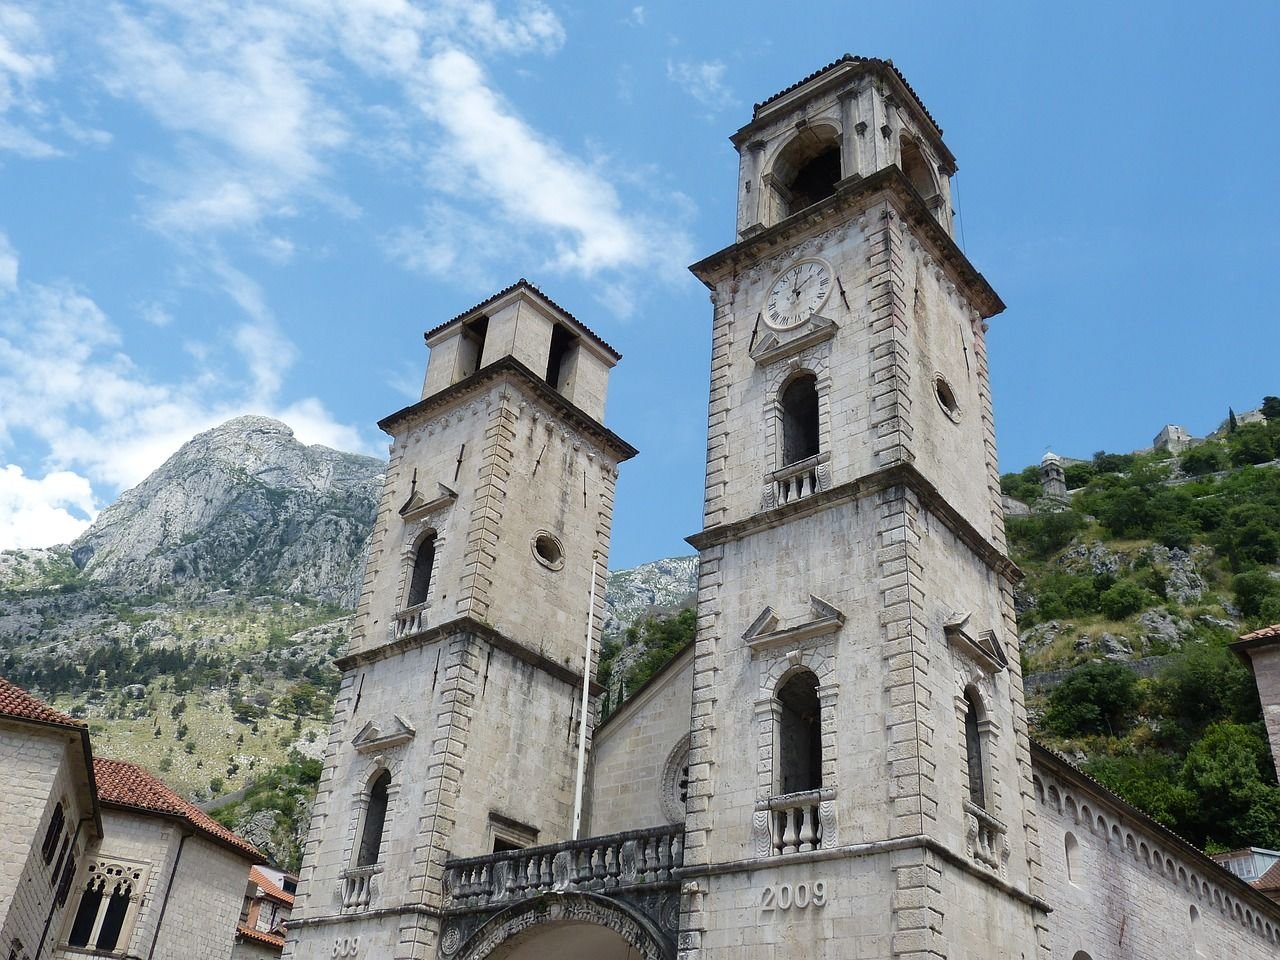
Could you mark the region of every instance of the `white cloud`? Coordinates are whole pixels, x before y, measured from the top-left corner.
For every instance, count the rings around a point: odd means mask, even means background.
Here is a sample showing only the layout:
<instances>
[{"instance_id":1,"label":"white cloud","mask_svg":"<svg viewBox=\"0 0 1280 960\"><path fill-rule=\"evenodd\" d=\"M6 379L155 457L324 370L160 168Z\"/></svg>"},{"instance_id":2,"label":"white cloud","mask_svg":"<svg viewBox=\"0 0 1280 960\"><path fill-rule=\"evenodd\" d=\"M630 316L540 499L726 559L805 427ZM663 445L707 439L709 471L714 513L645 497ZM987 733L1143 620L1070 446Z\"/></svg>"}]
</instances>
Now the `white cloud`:
<instances>
[{"instance_id":1,"label":"white cloud","mask_svg":"<svg viewBox=\"0 0 1280 960\"><path fill-rule=\"evenodd\" d=\"M0 232L0 292L9 291L16 289L18 279L19 263L17 255L4 232Z\"/></svg>"},{"instance_id":2,"label":"white cloud","mask_svg":"<svg viewBox=\"0 0 1280 960\"><path fill-rule=\"evenodd\" d=\"M317 398L281 400L282 380L296 350L273 326L269 318L240 326L227 343L202 345L202 374L187 378L177 371L171 381L158 380L138 368L125 351L122 336L103 311L86 295L67 286L20 283L4 295L4 309L0 311L0 453L9 458L18 444L43 448L43 459L55 472L73 470L110 494L140 481L194 434L240 414L259 413L284 419L303 440L359 451L375 450L354 428L336 421ZM13 483L30 500L40 491ZM251 284L243 295L248 299L254 294Z\"/></svg>"},{"instance_id":3,"label":"white cloud","mask_svg":"<svg viewBox=\"0 0 1280 960\"><path fill-rule=\"evenodd\" d=\"M69 471L53 471L38 479L27 477L21 467L11 464L0 467L0 549L47 546L71 541L88 526L96 515L97 509L90 483L87 478Z\"/></svg>"},{"instance_id":4,"label":"white cloud","mask_svg":"<svg viewBox=\"0 0 1280 960\"><path fill-rule=\"evenodd\" d=\"M624 20L625 23L636 26L643 26L645 23L645 9L642 5L633 6Z\"/></svg>"},{"instance_id":5,"label":"white cloud","mask_svg":"<svg viewBox=\"0 0 1280 960\"><path fill-rule=\"evenodd\" d=\"M732 92L725 83L726 65L722 62L717 60L704 62L667 62L667 78L682 87L688 94L709 109L718 110L733 106L736 102Z\"/></svg>"},{"instance_id":6,"label":"white cloud","mask_svg":"<svg viewBox=\"0 0 1280 960\"><path fill-rule=\"evenodd\" d=\"M60 151L31 129L45 126L42 116L46 111L36 95L37 84L53 75L55 65L39 23L29 10L12 3L0 3L0 150L35 158L57 155Z\"/></svg>"}]
</instances>

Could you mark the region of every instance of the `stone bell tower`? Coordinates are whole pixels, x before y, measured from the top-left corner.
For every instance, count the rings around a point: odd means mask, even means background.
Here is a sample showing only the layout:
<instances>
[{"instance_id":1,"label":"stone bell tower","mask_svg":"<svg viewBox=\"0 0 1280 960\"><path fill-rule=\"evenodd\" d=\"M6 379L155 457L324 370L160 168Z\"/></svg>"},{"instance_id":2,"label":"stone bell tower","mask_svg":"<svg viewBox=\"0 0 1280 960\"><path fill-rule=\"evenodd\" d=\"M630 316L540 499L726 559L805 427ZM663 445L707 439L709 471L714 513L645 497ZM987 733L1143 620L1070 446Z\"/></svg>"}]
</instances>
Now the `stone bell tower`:
<instances>
[{"instance_id":1,"label":"stone bell tower","mask_svg":"<svg viewBox=\"0 0 1280 960\"><path fill-rule=\"evenodd\" d=\"M349 652L338 663L343 675L304 857L299 894L285 955L300 960L349 956L401 960L436 957L445 859L568 840L572 822L583 672L586 624L593 619L598 647L618 464L636 451L602 425L608 376L620 355L528 282L523 280L425 334L430 356L421 400L381 421L393 444Z\"/></svg>"},{"instance_id":2,"label":"stone bell tower","mask_svg":"<svg viewBox=\"0 0 1280 960\"><path fill-rule=\"evenodd\" d=\"M1028 741L1011 592L1019 573L1005 554L984 323L1004 305L953 240L949 178L957 169L936 122L892 62L847 56L765 101L731 140L741 155L736 243L693 266L714 302L704 529L689 541L700 550L681 959L775 957L1045 958L1048 953Z\"/></svg>"}]
</instances>

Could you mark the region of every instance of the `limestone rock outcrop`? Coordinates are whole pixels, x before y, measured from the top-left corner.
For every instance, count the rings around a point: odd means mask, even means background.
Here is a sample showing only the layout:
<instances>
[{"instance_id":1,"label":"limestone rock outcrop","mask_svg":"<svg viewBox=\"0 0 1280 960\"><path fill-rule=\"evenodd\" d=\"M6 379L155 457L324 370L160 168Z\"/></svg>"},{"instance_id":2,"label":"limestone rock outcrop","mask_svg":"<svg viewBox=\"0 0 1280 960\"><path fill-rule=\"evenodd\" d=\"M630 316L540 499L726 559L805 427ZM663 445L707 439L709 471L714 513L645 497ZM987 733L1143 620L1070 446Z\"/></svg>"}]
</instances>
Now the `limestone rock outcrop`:
<instances>
[{"instance_id":1,"label":"limestone rock outcrop","mask_svg":"<svg viewBox=\"0 0 1280 960\"><path fill-rule=\"evenodd\" d=\"M265 417L244 415L194 437L140 484L123 493L72 546L72 560L90 580L139 592L197 596L221 589L305 596L353 607L386 465L376 459L300 443L286 424Z\"/></svg>"}]
</instances>

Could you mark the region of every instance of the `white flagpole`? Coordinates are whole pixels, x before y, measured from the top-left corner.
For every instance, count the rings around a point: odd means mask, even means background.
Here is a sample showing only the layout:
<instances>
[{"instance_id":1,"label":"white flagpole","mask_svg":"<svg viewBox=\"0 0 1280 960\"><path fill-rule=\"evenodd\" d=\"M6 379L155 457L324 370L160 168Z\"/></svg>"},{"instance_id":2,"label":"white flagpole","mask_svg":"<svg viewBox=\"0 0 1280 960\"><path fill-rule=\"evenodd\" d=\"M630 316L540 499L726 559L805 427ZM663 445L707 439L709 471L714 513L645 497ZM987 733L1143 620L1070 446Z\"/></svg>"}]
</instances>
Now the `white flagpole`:
<instances>
[{"instance_id":1,"label":"white flagpole","mask_svg":"<svg viewBox=\"0 0 1280 960\"><path fill-rule=\"evenodd\" d=\"M586 639L586 648L583 673L583 679L577 759L576 785L572 839L577 840L580 835L584 787L586 738L591 674L591 662L594 625L594 609L599 559L599 551L593 551L593 557Z\"/></svg>"}]
</instances>

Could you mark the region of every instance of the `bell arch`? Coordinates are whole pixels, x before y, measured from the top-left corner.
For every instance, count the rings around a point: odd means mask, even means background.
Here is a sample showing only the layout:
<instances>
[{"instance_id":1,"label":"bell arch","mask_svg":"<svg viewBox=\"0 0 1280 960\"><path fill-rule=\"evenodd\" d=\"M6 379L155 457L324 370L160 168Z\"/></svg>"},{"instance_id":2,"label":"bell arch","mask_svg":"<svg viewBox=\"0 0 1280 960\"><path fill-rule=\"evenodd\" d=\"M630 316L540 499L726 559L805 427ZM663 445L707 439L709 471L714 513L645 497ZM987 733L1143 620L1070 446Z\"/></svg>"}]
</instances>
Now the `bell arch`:
<instances>
[{"instance_id":1,"label":"bell arch","mask_svg":"<svg viewBox=\"0 0 1280 960\"><path fill-rule=\"evenodd\" d=\"M516 904L494 915L465 940L458 927L445 927L440 940L440 956L446 960L526 960L564 955L560 944L572 942L577 955L591 956L600 960L674 960L674 946L652 920L620 901L590 893L563 893L542 895Z\"/></svg>"},{"instance_id":2,"label":"bell arch","mask_svg":"<svg viewBox=\"0 0 1280 960\"><path fill-rule=\"evenodd\" d=\"M833 195L842 176L840 131L831 123L818 123L805 126L775 154L764 180L772 198L770 223L774 223Z\"/></svg>"}]
</instances>

